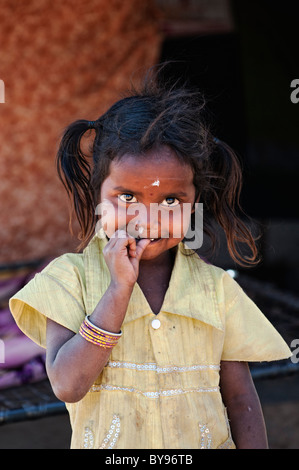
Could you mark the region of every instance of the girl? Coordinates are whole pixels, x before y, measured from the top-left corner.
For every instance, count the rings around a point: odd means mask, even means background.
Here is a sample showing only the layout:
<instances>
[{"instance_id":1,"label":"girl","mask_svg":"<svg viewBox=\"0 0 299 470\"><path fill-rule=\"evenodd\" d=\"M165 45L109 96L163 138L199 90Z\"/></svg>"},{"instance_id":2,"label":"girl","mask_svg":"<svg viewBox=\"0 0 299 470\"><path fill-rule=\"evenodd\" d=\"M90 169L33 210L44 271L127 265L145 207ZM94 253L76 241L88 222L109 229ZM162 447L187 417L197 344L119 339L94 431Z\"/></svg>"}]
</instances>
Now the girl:
<instances>
[{"instance_id":1,"label":"girl","mask_svg":"<svg viewBox=\"0 0 299 470\"><path fill-rule=\"evenodd\" d=\"M20 328L30 337L47 350L47 370L55 395L66 403L72 424L72 448L267 448L267 440L261 409L246 361L268 361L290 357L290 350L278 333L232 278L224 271L207 263L184 244L186 231L186 207L191 209L191 224L194 228L196 203L202 203L204 208L203 230L213 238L212 221L216 221L224 230L232 258L243 265L256 263L257 252L252 235L237 214L241 177L240 167L234 154L227 145L214 139L202 118L202 102L199 94L182 88L163 88L149 81L141 92L135 92L115 104L95 122L77 120L66 129L58 153L58 171L70 195L81 229L84 252L64 255L53 261L10 301L10 308ZM81 138L90 128L95 133L91 163L87 152L83 152ZM238 242L244 242L251 250L251 257L240 254ZM99 203L101 228L96 223ZM160 208L153 216L151 206Z\"/></svg>"}]
</instances>

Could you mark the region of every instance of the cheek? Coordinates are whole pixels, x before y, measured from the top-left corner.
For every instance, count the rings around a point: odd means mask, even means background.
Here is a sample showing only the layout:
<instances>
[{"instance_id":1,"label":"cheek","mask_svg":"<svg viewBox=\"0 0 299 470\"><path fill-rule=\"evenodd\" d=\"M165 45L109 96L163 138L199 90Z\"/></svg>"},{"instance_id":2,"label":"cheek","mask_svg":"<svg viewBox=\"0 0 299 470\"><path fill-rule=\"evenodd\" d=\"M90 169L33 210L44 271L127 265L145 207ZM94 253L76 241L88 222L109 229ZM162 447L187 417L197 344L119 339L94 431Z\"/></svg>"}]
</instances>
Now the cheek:
<instances>
[{"instance_id":1,"label":"cheek","mask_svg":"<svg viewBox=\"0 0 299 470\"><path fill-rule=\"evenodd\" d=\"M119 210L118 206L113 204L112 202L105 198L97 207L97 214L99 218L101 226L106 234L110 239L115 232L115 231L122 227L125 223L125 211L123 215L121 210Z\"/></svg>"},{"instance_id":2,"label":"cheek","mask_svg":"<svg viewBox=\"0 0 299 470\"><path fill-rule=\"evenodd\" d=\"M185 236L188 230L190 224L192 205L188 203L185 203L180 209L179 211L175 211L173 215L173 228L174 236L181 237Z\"/></svg>"},{"instance_id":3,"label":"cheek","mask_svg":"<svg viewBox=\"0 0 299 470\"><path fill-rule=\"evenodd\" d=\"M119 204L113 204L110 200L105 200L99 204L98 207L97 213L101 222L101 225L104 231L109 238L114 234L116 230L123 229L127 230L127 225L134 216L127 214L127 208Z\"/></svg>"},{"instance_id":4,"label":"cheek","mask_svg":"<svg viewBox=\"0 0 299 470\"><path fill-rule=\"evenodd\" d=\"M160 220L161 228L161 232L166 234L168 230L168 232L171 237L178 238L183 238L187 232L190 224L192 205L187 203L177 208L165 213Z\"/></svg>"},{"instance_id":5,"label":"cheek","mask_svg":"<svg viewBox=\"0 0 299 470\"><path fill-rule=\"evenodd\" d=\"M185 203L183 206L182 217L181 216L182 223L182 227L183 233L185 236L187 232L190 225L191 219L192 209L193 205L190 203Z\"/></svg>"}]
</instances>

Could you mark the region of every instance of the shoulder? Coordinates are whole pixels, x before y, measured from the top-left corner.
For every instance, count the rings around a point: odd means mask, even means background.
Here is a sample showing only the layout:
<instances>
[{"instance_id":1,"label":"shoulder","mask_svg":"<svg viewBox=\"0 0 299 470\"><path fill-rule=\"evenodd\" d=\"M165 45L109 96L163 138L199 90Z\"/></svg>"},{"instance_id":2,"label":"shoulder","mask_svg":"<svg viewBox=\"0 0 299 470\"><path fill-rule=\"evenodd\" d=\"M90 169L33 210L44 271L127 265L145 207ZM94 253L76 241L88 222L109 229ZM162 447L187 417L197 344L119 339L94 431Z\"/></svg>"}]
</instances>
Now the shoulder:
<instances>
[{"instance_id":1,"label":"shoulder","mask_svg":"<svg viewBox=\"0 0 299 470\"><path fill-rule=\"evenodd\" d=\"M194 260L193 264L199 272L200 277L204 278L206 283L208 283L213 290L213 295L215 295L218 305L224 306L225 310L229 308L231 304L235 302L239 295L245 295L244 291L238 283L234 278L233 272L230 271L210 263L206 260L197 254L195 254Z\"/></svg>"},{"instance_id":2,"label":"shoulder","mask_svg":"<svg viewBox=\"0 0 299 470\"><path fill-rule=\"evenodd\" d=\"M54 305L59 309L58 302L64 302L68 299L81 305L85 290L85 279L84 264L81 254L65 254L53 260L39 272L38 272L27 282L25 286L10 299L10 303L11 309L20 302L28 304L43 313L47 308L45 304Z\"/></svg>"},{"instance_id":3,"label":"shoulder","mask_svg":"<svg viewBox=\"0 0 299 470\"><path fill-rule=\"evenodd\" d=\"M49 264L44 268L42 272L49 274L50 273L56 269L66 268L67 269L71 269L75 268L81 269L83 266L83 254L81 253L66 253L49 262Z\"/></svg>"},{"instance_id":4,"label":"shoulder","mask_svg":"<svg viewBox=\"0 0 299 470\"><path fill-rule=\"evenodd\" d=\"M229 270L228 271L222 268L211 263L194 251L191 257L193 266L202 276L210 279L216 287L224 287L228 285L236 283L232 277Z\"/></svg>"},{"instance_id":5,"label":"shoulder","mask_svg":"<svg viewBox=\"0 0 299 470\"><path fill-rule=\"evenodd\" d=\"M80 281L85 285L85 278L84 261L82 253L66 253L55 259L50 262L41 272L37 274L37 277L49 277L58 281L65 283L72 283Z\"/></svg>"},{"instance_id":6,"label":"shoulder","mask_svg":"<svg viewBox=\"0 0 299 470\"><path fill-rule=\"evenodd\" d=\"M85 279L82 255L78 254L65 254L51 261L42 271L38 273L19 291L10 299L9 304L11 312L14 317L16 322L21 330L34 341L46 348L46 319L48 318L72 331L77 332L85 314Z\"/></svg>"}]
</instances>

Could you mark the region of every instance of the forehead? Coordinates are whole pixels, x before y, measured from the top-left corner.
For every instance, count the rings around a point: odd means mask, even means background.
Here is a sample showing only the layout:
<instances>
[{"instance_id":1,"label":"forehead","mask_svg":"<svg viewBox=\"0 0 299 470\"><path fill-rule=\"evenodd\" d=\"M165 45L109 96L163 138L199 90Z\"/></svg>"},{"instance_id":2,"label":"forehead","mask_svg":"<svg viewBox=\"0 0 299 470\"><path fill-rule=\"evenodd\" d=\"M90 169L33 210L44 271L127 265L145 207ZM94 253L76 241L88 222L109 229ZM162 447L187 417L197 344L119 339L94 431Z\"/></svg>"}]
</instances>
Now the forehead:
<instances>
[{"instance_id":1,"label":"forehead","mask_svg":"<svg viewBox=\"0 0 299 470\"><path fill-rule=\"evenodd\" d=\"M190 165L180 160L171 150L166 148L158 151L153 151L149 152L145 155L139 156L135 156L127 154L123 156L118 160L111 161L109 177L113 180L124 183L124 182L144 187L150 186L157 187L168 185L185 185L183 186L193 185L193 171Z\"/></svg>"}]
</instances>

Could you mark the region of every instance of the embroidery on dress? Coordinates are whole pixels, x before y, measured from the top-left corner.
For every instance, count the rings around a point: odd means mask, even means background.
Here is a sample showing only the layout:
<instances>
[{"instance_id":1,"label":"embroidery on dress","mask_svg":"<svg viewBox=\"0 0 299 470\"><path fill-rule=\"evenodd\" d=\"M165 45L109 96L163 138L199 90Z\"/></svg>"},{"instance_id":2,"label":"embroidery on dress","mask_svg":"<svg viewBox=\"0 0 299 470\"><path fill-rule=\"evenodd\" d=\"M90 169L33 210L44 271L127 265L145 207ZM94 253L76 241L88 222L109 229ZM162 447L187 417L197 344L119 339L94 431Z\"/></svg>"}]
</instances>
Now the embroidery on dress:
<instances>
[{"instance_id":1,"label":"embroidery on dress","mask_svg":"<svg viewBox=\"0 0 299 470\"><path fill-rule=\"evenodd\" d=\"M176 389L153 391L143 391L136 389L132 387L123 387L114 385L106 384L99 385L93 385L89 390L89 392L99 392L103 390L110 391L123 391L127 392L136 393L144 396L149 398L153 398L157 399L161 397L170 397L182 394L193 393L214 393L219 391L219 386L211 387L201 387L194 389Z\"/></svg>"},{"instance_id":2,"label":"embroidery on dress","mask_svg":"<svg viewBox=\"0 0 299 470\"><path fill-rule=\"evenodd\" d=\"M94 437L92 429L88 426L86 426L84 432L84 446L83 444L84 449L92 449L94 445Z\"/></svg>"},{"instance_id":3,"label":"embroidery on dress","mask_svg":"<svg viewBox=\"0 0 299 470\"><path fill-rule=\"evenodd\" d=\"M141 364L128 362L114 361L109 361L106 366L112 368L119 368L140 371L153 371L159 374L165 373L178 372L200 371L203 370L220 370L220 366L216 364L198 364L190 366L167 366L161 367L154 363L147 363Z\"/></svg>"},{"instance_id":4,"label":"embroidery on dress","mask_svg":"<svg viewBox=\"0 0 299 470\"><path fill-rule=\"evenodd\" d=\"M115 445L117 442L119 436L120 430L120 420L119 416L115 415L113 415L112 423L111 424L110 428L99 449L103 449L107 448L108 449L112 449Z\"/></svg>"},{"instance_id":5,"label":"embroidery on dress","mask_svg":"<svg viewBox=\"0 0 299 470\"><path fill-rule=\"evenodd\" d=\"M199 426L201 434L200 449L210 449L211 447L212 440L211 435L209 429L206 425L199 424Z\"/></svg>"}]
</instances>

